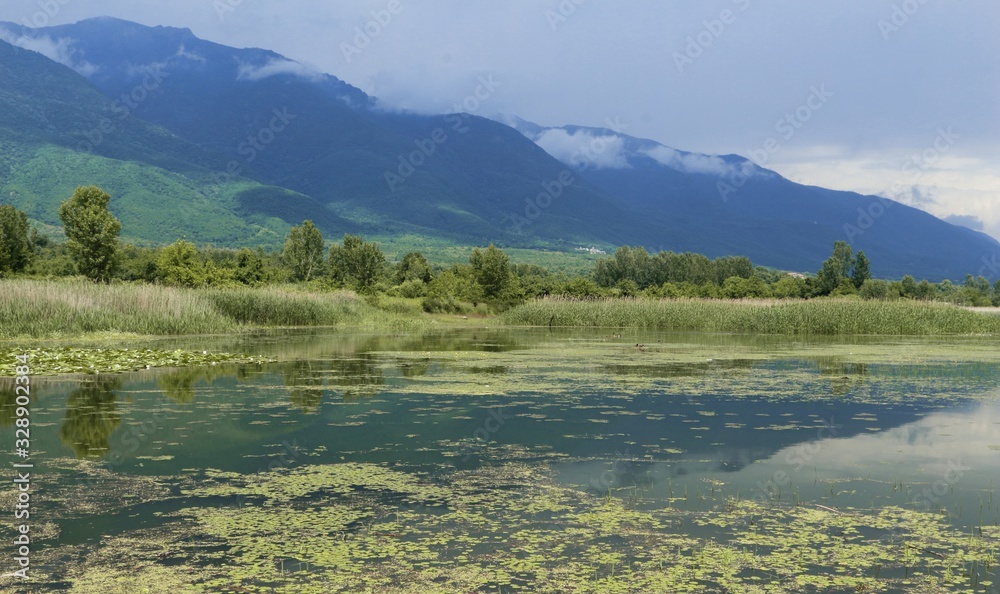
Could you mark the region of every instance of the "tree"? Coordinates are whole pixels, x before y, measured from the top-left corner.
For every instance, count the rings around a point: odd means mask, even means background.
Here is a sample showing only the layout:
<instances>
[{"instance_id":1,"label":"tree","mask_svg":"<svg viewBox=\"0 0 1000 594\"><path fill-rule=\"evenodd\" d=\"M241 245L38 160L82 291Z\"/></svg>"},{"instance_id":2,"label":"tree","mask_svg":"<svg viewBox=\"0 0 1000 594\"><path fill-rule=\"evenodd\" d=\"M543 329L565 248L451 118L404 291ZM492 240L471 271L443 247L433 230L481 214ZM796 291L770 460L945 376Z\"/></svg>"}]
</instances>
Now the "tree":
<instances>
[{"instance_id":1,"label":"tree","mask_svg":"<svg viewBox=\"0 0 1000 594\"><path fill-rule=\"evenodd\" d=\"M321 233L311 220L305 220L302 225L293 227L286 238L282 255L283 260L292 270L293 280L308 281L322 268L324 253L324 241Z\"/></svg>"},{"instance_id":2,"label":"tree","mask_svg":"<svg viewBox=\"0 0 1000 594\"><path fill-rule=\"evenodd\" d=\"M190 287L199 287L206 282L205 268L199 260L197 248L190 242L183 240L179 240L162 250L157 260L157 270L159 278L166 284Z\"/></svg>"},{"instance_id":3,"label":"tree","mask_svg":"<svg viewBox=\"0 0 1000 594\"><path fill-rule=\"evenodd\" d=\"M843 273L843 268L841 260L837 256L832 256L823 263L821 268L817 275L816 281L817 285L817 290L819 295L828 295L836 289L844 278Z\"/></svg>"},{"instance_id":4,"label":"tree","mask_svg":"<svg viewBox=\"0 0 1000 594\"><path fill-rule=\"evenodd\" d=\"M33 254L33 247L29 232L27 215L10 205L0 205L0 277L24 270L31 261Z\"/></svg>"},{"instance_id":5,"label":"tree","mask_svg":"<svg viewBox=\"0 0 1000 594\"><path fill-rule=\"evenodd\" d=\"M80 273L96 282L109 282L115 270L121 223L109 210L110 195L95 186L77 188L73 196L62 203L58 211L68 240L67 245Z\"/></svg>"},{"instance_id":6,"label":"tree","mask_svg":"<svg viewBox=\"0 0 1000 594\"><path fill-rule=\"evenodd\" d=\"M386 263L386 257L376 243L366 242L359 236L345 234L342 246L335 245L331 246L329 254L330 270L336 280L352 286L361 292L367 292L372 290L382 274Z\"/></svg>"},{"instance_id":7,"label":"tree","mask_svg":"<svg viewBox=\"0 0 1000 594\"><path fill-rule=\"evenodd\" d=\"M256 286L264 283L268 277L263 258L260 254L247 248L241 248L236 256L236 268L233 274L235 280L240 283L250 286Z\"/></svg>"},{"instance_id":8,"label":"tree","mask_svg":"<svg viewBox=\"0 0 1000 594\"><path fill-rule=\"evenodd\" d=\"M502 250L491 243L485 251L475 247L469 260L474 272L475 281L482 287L484 299L495 300L509 297L515 284L515 277L511 268L508 257Z\"/></svg>"},{"instance_id":9,"label":"tree","mask_svg":"<svg viewBox=\"0 0 1000 594\"><path fill-rule=\"evenodd\" d=\"M932 299L936 291L933 285L928 280L924 279L917 284L916 291L916 298L922 300L928 300Z\"/></svg>"},{"instance_id":10,"label":"tree","mask_svg":"<svg viewBox=\"0 0 1000 594\"><path fill-rule=\"evenodd\" d=\"M764 281L758 277L744 278L734 276L726 279L722 286L722 296L729 299L763 298L771 296L771 291Z\"/></svg>"},{"instance_id":11,"label":"tree","mask_svg":"<svg viewBox=\"0 0 1000 594\"><path fill-rule=\"evenodd\" d=\"M847 278L851 276L851 272L854 266L855 262L853 255L853 251L850 245L843 241L835 241L832 256L838 258L841 267L840 272L840 278Z\"/></svg>"},{"instance_id":12,"label":"tree","mask_svg":"<svg viewBox=\"0 0 1000 594\"><path fill-rule=\"evenodd\" d=\"M865 281L871 279L870 262L863 251L859 251L856 255L851 276L854 285L858 290L862 287Z\"/></svg>"},{"instance_id":13,"label":"tree","mask_svg":"<svg viewBox=\"0 0 1000 594\"><path fill-rule=\"evenodd\" d=\"M902 296L908 298L915 298L917 293L917 284L913 276L909 275L905 275L901 282Z\"/></svg>"},{"instance_id":14,"label":"tree","mask_svg":"<svg viewBox=\"0 0 1000 594\"><path fill-rule=\"evenodd\" d=\"M431 278L430 267L426 258L420 252L410 252L405 255L399 266L397 273L397 284L401 284L407 281L418 281L426 283L430 282Z\"/></svg>"},{"instance_id":15,"label":"tree","mask_svg":"<svg viewBox=\"0 0 1000 594\"><path fill-rule=\"evenodd\" d=\"M648 252L642 247L633 248L628 246L621 246L615 253L614 258L602 258L595 264L594 279L601 287L612 287L617 285L620 281L628 279L634 281L640 289L648 287L647 277L651 267L651 261Z\"/></svg>"},{"instance_id":16,"label":"tree","mask_svg":"<svg viewBox=\"0 0 1000 594\"><path fill-rule=\"evenodd\" d=\"M772 290L775 297L784 299L789 298L801 298L805 296L806 292L806 285L805 280L787 275L781 278L773 285Z\"/></svg>"}]
</instances>

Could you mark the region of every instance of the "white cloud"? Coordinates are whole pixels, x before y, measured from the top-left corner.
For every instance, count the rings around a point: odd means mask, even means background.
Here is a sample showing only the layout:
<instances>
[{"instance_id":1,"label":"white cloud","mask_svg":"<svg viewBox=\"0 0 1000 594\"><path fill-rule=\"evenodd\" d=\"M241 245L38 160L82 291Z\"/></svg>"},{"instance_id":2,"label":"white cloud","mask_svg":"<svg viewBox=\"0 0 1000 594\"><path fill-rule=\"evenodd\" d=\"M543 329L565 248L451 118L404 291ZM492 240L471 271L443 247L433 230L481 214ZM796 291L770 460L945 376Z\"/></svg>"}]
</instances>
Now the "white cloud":
<instances>
[{"instance_id":1,"label":"white cloud","mask_svg":"<svg viewBox=\"0 0 1000 594\"><path fill-rule=\"evenodd\" d=\"M983 224L983 231L1000 239L1000 177L995 166L1000 153L981 146L952 148L954 152L919 171L904 166L911 163L915 150L907 149L870 153L846 152L841 156L817 161L810 152L791 151L779 154L768 166L795 182L817 185L833 189L853 191L868 195L884 195L942 218L957 214L977 217Z\"/></svg>"},{"instance_id":2,"label":"white cloud","mask_svg":"<svg viewBox=\"0 0 1000 594\"><path fill-rule=\"evenodd\" d=\"M273 59L261 66L254 66L246 64L240 64L237 79L241 80L258 81L272 76L283 75L291 75L314 80L322 79L323 74L301 63L285 59Z\"/></svg>"},{"instance_id":3,"label":"white cloud","mask_svg":"<svg viewBox=\"0 0 1000 594\"><path fill-rule=\"evenodd\" d=\"M39 53L54 61L64 65L87 77L93 75L99 68L81 59L77 59L76 52L72 47L74 40L68 38L54 39L48 36L30 36L17 34L5 28L0 28L0 39L12 45Z\"/></svg>"},{"instance_id":4,"label":"white cloud","mask_svg":"<svg viewBox=\"0 0 1000 594\"><path fill-rule=\"evenodd\" d=\"M944 220L955 225L963 226L976 231L983 231L985 227L984 223L978 216L972 215L966 215L954 214L944 217Z\"/></svg>"},{"instance_id":5,"label":"white cloud","mask_svg":"<svg viewBox=\"0 0 1000 594\"><path fill-rule=\"evenodd\" d=\"M737 167L727 163L719 156L688 153L683 153L669 147L661 145L641 152L662 164L676 170L688 173L706 174L720 176L726 176L737 172Z\"/></svg>"},{"instance_id":6,"label":"white cloud","mask_svg":"<svg viewBox=\"0 0 1000 594\"><path fill-rule=\"evenodd\" d=\"M205 63L206 59L202 56L194 52L188 52L182 43L178 50L175 54L175 57L184 58L188 60L193 61Z\"/></svg>"},{"instance_id":7,"label":"white cloud","mask_svg":"<svg viewBox=\"0 0 1000 594\"><path fill-rule=\"evenodd\" d=\"M582 168L586 167L620 169L629 167L624 148L624 139L615 134L597 135L582 130L571 133L563 129L547 129L533 141L555 158L571 166Z\"/></svg>"}]
</instances>

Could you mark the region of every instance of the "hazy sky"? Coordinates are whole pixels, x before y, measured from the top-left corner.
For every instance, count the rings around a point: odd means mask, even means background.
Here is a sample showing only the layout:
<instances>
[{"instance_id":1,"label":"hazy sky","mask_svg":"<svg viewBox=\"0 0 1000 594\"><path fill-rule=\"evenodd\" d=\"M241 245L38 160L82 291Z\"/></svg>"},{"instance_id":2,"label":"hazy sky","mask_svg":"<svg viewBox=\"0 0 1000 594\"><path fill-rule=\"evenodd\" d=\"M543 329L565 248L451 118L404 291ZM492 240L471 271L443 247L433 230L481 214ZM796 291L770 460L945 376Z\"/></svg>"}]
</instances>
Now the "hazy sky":
<instances>
[{"instance_id":1,"label":"hazy sky","mask_svg":"<svg viewBox=\"0 0 1000 594\"><path fill-rule=\"evenodd\" d=\"M894 183L905 189L893 197L1000 237L1000 3L996 0L752 0L665 1L643 0L510 0L490 3L453 0L283 0L2 0L0 20L56 25L105 14L153 25L187 27L203 38L229 45L268 48L337 76L392 105L423 111L450 111L476 90L480 76L492 77L497 89L478 109L478 114L511 113L544 125L621 123L627 133L690 151L749 156L795 181L868 193L886 193Z\"/></svg>"}]
</instances>

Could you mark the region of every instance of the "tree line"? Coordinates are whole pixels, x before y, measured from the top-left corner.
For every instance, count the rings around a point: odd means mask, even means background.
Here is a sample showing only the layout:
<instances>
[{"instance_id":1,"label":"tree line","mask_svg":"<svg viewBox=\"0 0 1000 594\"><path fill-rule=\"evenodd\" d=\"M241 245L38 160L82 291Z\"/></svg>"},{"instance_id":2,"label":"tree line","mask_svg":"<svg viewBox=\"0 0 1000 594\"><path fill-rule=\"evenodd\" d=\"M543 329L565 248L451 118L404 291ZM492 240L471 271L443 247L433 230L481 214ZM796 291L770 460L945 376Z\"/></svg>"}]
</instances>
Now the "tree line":
<instances>
[{"instance_id":1,"label":"tree line","mask_svg":"<svg viewBox=\"0 0 1000 594\"><path fill-rule=\"evenodd\" d=\"M853 295L867 299L904 299L937 300L977 306L1000 305L1000 280L992 286L986 278L967 276L964 283L917 281L910 275L898 281L872 279L870 260L845 242L835 242L831 255L813 276L791 275L756 265L743 255L711 259L701 254L665 252L651 254L641 247L622 246L610 257L598 259L590 275L568 275L530 264L512 264L504 251L494 245L472 249L468 262L445 266L432 264L421 252L406 253L398 262L390 262L378 245L351 233L329 246L312 220L291 228L279 253L247 249L200 248L183 239L162 248L142 247L120 242L121 223L109 210L110 195L95 187L80 187L58 209L67 241L57 244L30 227L26 214L9 205L0 205L0 277L15 274L43 277L82 275L96 282L146 282L185 287L259 286L289 282L306 284L319 289L350 288L364 295L419 299L425 311L458 313L484 305L493 310L500 310L538 296L563 295L584 298L619 297L682 298L764 298L797 299Z\"/></svg>"}]
</instances>

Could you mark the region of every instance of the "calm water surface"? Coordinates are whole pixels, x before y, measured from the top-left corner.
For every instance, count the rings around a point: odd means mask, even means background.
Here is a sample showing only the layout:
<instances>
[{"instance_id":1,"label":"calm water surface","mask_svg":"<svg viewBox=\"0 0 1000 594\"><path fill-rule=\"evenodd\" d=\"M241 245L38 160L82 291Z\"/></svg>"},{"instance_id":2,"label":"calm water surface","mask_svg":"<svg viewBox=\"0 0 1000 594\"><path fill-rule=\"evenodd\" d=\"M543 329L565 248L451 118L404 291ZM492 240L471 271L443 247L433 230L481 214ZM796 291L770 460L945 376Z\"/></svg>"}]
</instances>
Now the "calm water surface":
<instances>
[{"instance_id":1,"label":"calm water surface","mask_svg":"<svg viewBox=\"0 0 1000 594\"><path fill-rule=\"evenodd\" d=\"M226 350L273 356L275 364L170 370L84 378L34 378L32 418L36 489L32 511L48 532L37 539L38 571L48 577L37 591L70 587L72 560L83 567L100 561L85 554L109 539L170 526L181 509L265 506L254 494L193 493L198 484L231 473L253 477L327 465L376 464L447 489L452 478L508 465L539 470L551 486L596 502L616 500L628 510L677 510L678 520L659 528L664 532L725 542L735 531L691 520L752 503L767 509L808 509L836 516L890 508L932 513L950 527L967 535L1000 522L1000 372L988 342L979 340L855 339L849 341L600 331L459 330L418 336L361 335L319 331L158 341L156 347ZM527 570L510 580L484 586L482 591L530 591L537 574ZM976 577L960 587L994 593L989 564L964 564ZM380 522L410 504L384 497L372 522ZM460 561L487 567L494 547L487 539L474 550L484 558ZM776 569L764 581L794 587L793 576ZM243 576L243 591L277 583ZM870 541L893 547L893 530L885 529ZM751 508L734 526L752 525L761 508ZM7 421L0 440L13 444L13 427ZM888 561L882 578L903 579ZM903 582L887 582L886 591L908 591ZM526 522L551 523L554 517L541 514ZM609 573L595 561L594 581ZM948 550L923 554L936 563ZM708 578L706 588L722 588Z\"/></svg>"}]
</instances>

